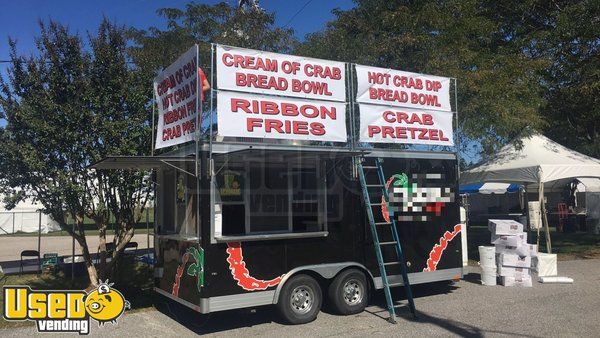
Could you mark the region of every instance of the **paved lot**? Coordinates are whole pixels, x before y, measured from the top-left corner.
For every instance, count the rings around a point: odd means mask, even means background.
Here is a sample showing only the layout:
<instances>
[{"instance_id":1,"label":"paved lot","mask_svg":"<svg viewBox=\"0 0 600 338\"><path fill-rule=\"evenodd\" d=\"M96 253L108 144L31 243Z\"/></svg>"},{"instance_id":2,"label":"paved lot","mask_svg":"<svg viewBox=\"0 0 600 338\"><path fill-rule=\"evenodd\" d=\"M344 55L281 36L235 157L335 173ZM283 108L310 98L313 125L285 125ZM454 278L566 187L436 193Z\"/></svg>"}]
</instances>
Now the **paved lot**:
<instances>
[{"instance_id":1,"label":"paved lot","mask_svg":"<svg viewBox=\"0 0 600 338\"><path fill-rule=\"evenodd\" d=\"M91 334L95 336L114 337L137 337L192 336L196 334L210 334L216 336L346 336L353 337L376 336L476 336L569 337L597 337L600 330L600 260L559 261L559 274L575 278L575 285L546 285L535 283L533 288L484 287L478 284L479 275L475 272L468 275L465 280L453 284L443 283L415 286L416 302L420 320L414 321L409 318L407 311L402 312L399 324L391 325L377 315L386 316L387 312L382 312L383 298L381 292L376 296L367 312L347 317L332 315L323 311L313 323L297 326L291 326L280 323L271 307L258 308L255 312L248 310L240 310L217 313L207 316L197 315L173 305L161 305L158 309L126 314L117 326L108 324L101 328L93 326ZM2 337L31 336L35 329L32 326L0 332Z\"/></svg>"},{"instance_id":2,"label":"paved lot","mask_svg":"<svg viewBox=\"0 0 600 338\"><path fill-rule=\"evenodd\" d=\"M21 250L37 250L38 246L38 236L0 236L0 262L11 261L19 261ZM69 236L42 236L41 241L41 254L48 253L58 253L60 256L72 254L72 238ZM90 235L85 237L92 254L96 253L100 238L96 235ZM138 248L141 249L147 248L147 235L145 234L135 234L132 240L138 243ZM81 250L77 242L75 248L76 255L81 254ZM109 235L106 240L112 240L113 235ZM153 246L153 239L151 235L150 240L150 245Z\"/></svg>"}]
</instances>

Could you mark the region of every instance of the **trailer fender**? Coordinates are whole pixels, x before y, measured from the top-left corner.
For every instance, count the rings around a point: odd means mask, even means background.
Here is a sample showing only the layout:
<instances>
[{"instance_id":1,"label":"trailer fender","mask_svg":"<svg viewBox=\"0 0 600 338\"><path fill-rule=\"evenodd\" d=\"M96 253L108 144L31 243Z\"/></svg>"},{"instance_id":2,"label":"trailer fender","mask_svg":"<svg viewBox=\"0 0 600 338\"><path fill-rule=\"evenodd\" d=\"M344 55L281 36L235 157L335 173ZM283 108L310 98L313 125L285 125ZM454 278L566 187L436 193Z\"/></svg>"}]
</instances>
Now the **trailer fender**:
<instances>
[{"instance_id":1,"label":"trailer fender","mask_svg":"<svg viewBox=\"0 0 600 338\"><path fill-rule=\"evenodd\" d=\"M370 281L371 285L374 285L374 278L370 271L362 264L354 262L343 262L339 263L333 263L310 265L296 267L285 274L274 293L273 304L277 304L280 292L287 280L296 274L305 271L315 272L325 279L332 279L341 271L350 267L355 267L365 272L366 272L367 277Z\"/></svg>"}]
</instances>

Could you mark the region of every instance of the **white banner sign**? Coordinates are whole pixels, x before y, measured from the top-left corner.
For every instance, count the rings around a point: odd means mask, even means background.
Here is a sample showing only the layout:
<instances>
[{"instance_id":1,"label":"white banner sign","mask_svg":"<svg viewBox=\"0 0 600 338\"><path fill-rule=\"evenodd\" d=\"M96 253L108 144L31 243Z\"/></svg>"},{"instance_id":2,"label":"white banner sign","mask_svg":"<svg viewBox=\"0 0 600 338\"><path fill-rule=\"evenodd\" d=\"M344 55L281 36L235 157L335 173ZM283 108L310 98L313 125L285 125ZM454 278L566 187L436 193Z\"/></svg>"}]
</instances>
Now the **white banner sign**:
<instances>
[{"instance_id":1,"label":"white banner sign","mask_svg":"<svg viewBox=\"0 0 600 338\"><path fill-rule=\"evenodd\" d=\"M277 139L323 141L347 142L346 125L346 107L345 103L336 102L274 97L269 97L244 93L220 91L217 98L218 119L218 135L228 137L244 137Z\"/></svg>"},{"instance_id":2,"label":"white banner sign","mask_svg":"<svg viewBox=\"0 0 600 338\"><path fill-rule=\"evenodd\" d=\"M447 112L418 109L404 108L393 108L374 105L360 104L360 141L372 143L401 143L434 145L453 146L453 129L452 125L453 113Z\"/></svg>"},{"instance_id":3,"label":"white banner sign","mask_svg":"<svg viewBox=\"0 0 600 338\"><path fill-rule=\"evenodd\" d=\"M357 102L390 106L396 106L445 111L451 111L449 90L450 88L450 79L441 77L414 73L380 68L356 65L357 85Z\"/></svg>"},{"instance_id":4,"label":"white banner sign","mask_svg":"<svg viewBox=\"0 0 600 338\"><path fill-rule=\"evenodd\" d=\"M194 140L197 123L197 89L198 81L197 58L197 46L194 46L158 75L154 80L154 90L158 108L158 122L155 148L158 149L183 143Z\"/></svg>"},{"instance_id":5,"label":"white banner sign","mask_svg":"<svg viewBox=\"0 0 600 338\"><path fill-rule=\"evenodd\" d=\"M345 89L345 63L330 61L239 48L223 46L217 46L217 81L218 89L257 93L264 94L328 100L345 102L346 98Z\"/></svg>"}]
</instances>

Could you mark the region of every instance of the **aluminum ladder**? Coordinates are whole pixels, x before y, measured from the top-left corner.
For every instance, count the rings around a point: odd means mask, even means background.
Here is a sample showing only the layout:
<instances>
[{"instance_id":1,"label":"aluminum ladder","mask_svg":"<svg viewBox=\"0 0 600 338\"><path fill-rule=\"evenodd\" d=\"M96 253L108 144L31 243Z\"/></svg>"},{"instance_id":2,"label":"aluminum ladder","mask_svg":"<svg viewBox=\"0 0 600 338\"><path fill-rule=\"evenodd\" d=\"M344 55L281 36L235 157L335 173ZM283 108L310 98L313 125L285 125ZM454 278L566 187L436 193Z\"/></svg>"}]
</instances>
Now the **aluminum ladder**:
<instances>
[{"instance_id":1,"label":"aluminum ladder","mask_svg":"<svg viewBox=\"0 0 600 338\"><path fill-rule=\"evenodd\" d=\"M362 157L358 160L358 172L366 209L369 221L377 259L380 270L387 305L390 316L389 321L396 324L396 313L395 308L401 305L394 305L391 293L390 287L404 285L407 298L410 310L414 317L417 317L410 283L408 278L406 262L403 253L401 244L394 217L390 216L390 222L376 222L374 217L373 210L374 207L380 207L384 204L388 205L389 197L383 170L382 158L378 158L374 159L376 165L362 165L366 158ZM403 283L396 283L390 284L388 279L387 266L399 265L400 267ZM383 261L382 246L394 245L397 257L397 261L387 262ZM393 240L385 242L380 242L379 227L390 227ZM371 203L371 194L368 192L374 190L378 187L383 199L380 203ZM372 184L367 182L367 176L365 173L369 170L376 170L377 174L378 182Z\"/></svg>"}]
</instances>

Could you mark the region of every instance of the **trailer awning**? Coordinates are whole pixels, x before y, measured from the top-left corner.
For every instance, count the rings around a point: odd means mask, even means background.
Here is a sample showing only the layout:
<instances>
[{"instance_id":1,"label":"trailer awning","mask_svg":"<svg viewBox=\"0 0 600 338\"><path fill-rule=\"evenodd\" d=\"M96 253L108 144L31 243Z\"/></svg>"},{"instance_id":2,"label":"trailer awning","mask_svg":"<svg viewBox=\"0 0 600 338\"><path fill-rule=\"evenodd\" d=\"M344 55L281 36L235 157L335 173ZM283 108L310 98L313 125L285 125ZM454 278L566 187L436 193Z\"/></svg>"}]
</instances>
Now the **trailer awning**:
<instances>
[{"instance_id":1,"label":"trailer awning","mask_svg":"<svg viewBox=\"0 0 600 338\"><path fill-rule=\"evenodd\" d=\"M99 169L129 169L148 170L166 166L178 166L185 163L194 163L195 159L191 157L154 156L109 156L89 166L88 168Z\"/></svg>"}]
</instances>

